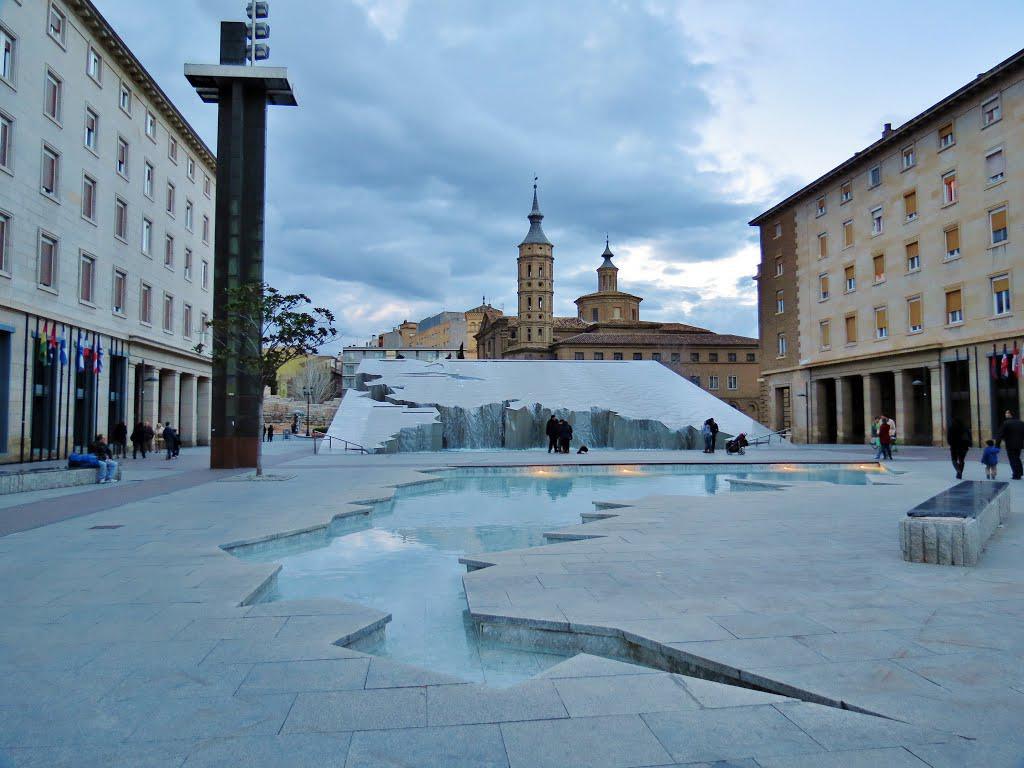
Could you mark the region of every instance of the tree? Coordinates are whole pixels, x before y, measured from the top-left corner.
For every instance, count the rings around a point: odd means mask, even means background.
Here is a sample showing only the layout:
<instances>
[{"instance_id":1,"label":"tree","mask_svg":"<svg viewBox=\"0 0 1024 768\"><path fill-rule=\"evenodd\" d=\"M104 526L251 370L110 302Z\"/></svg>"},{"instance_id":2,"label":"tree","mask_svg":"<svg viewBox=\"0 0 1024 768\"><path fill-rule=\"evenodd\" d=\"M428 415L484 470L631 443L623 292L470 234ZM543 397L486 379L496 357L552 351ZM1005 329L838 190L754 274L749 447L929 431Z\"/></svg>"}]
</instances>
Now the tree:
<instances>
[{"instance_id":1,"label":"tree","mask_svg":"<svg viewBox=\"0 0 1024 768\"><path fill-rule=\"evenodd\" d=\"M207 322L215 338L224 342L213 345L213 357L216 362L231 360L236 366L261 382L258 399L258 425L261 436L263 428L262 389L274 383L277 369L293 359L315 355L322 345L338 333L333 326L335 318L330 310L320 307L305 308L313 302L304 294L284 294L266 283L248 283L226 290L222 309L214 319ZM262 476L262 439L257 450L256 476ZM199 354L204 351L205 345L201 343L194 348ZM232 343L233 338L241 343Z\"/></svg>"},{"instance_id":2,"label":"tree","mask_svg":"<svg viewBox=\"0 0 1024 768\"><path fill-rule=\"evenodd\" d=\"M329 360L312 358L306 361L297 375L290 380L289 385L290 390L289 395L294 398L306 398L307 391L311 402L319 404L333 396L335 388L334 377Z\"/></svg>"}]
</instances>

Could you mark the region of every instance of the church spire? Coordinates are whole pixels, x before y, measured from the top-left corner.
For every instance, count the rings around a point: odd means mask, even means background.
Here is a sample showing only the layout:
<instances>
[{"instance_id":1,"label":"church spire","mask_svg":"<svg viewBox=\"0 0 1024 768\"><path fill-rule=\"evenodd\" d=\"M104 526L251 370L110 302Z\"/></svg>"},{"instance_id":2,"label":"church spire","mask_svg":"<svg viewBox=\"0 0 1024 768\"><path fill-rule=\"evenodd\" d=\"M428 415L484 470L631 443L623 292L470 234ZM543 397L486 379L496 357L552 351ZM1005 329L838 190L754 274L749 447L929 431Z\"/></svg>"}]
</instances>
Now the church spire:
<instances>
[{"instance_id":1,"label":"church spire","mask_svg":"<svg viewBox=\"0 0 1024 768\"><path fill-rule=\"evenodd\" d=\"M537 194L537 178L535 175L533 188L534 192L533 197L533 204L531 212L528 217L531 224L529 231L521 244L533 244L552 245L543 231L541 224L544 217L540 210Z\"/></svg>"}]
</instances>

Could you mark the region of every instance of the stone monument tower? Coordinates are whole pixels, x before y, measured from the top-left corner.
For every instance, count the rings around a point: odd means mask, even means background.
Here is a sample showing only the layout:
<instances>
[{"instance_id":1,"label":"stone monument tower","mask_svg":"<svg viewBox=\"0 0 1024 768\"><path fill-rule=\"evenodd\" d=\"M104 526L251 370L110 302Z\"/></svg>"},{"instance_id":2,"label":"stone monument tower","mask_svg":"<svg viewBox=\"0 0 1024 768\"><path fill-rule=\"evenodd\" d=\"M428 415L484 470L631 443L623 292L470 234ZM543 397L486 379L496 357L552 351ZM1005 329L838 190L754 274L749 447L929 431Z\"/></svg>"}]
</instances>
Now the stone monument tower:
<instances>
[{"instance_id":1,"label":"stone monument tower","mask_svg":"<svg viewBox=\"0 0 1024 768\"><path fill-rule=\"evenodd\" d=\"M541 223L544 217L539 208L535 178L532 210L529 215L530 229L519 247L518 266L518 320L517 337L512 356L527 359L550 358L549 347L553 341L553 246L544 233Z\"/></svg>"}]
</instances>

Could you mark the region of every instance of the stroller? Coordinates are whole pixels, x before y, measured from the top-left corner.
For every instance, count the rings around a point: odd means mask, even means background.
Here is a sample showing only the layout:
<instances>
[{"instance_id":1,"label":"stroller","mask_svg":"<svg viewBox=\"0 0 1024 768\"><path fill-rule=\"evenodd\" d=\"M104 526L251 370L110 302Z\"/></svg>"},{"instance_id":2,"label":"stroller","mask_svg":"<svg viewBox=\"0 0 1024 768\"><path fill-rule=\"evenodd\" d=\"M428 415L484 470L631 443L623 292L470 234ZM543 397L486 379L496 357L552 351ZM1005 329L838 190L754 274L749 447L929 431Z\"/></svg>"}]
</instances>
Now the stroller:
<instances>
[{"instance_id":1,"label":"stroller","mask_svg":"<svg viewBox=\"0 0 1024 768\"><path fill-rule=\"evenodd\" d=\"M725 446L727 454L745 454L745 449L749 444L744 433L740 433L734 438L726 442Z\"/></svg>"}]
</instances>

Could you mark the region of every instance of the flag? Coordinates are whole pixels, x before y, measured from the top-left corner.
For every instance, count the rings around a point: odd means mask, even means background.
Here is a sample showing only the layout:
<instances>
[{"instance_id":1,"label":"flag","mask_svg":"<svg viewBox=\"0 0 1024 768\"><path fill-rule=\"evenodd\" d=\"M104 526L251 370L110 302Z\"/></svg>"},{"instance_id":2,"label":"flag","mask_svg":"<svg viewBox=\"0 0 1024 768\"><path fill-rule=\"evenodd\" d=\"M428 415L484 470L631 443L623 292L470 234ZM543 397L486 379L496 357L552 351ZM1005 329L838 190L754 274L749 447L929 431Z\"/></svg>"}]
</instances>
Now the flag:
<instances>
[{"instance_id":1,"label":"flag","mask_svg":"<svg viewBox=\"0 0 1024 768\"><path fill-rule=\"evenodd\" d=\"M65 333L63 327L59 343L59 359L62 367L67 366L68 362Z\"/></svg>"},{"instance_id":2,"label":"flag","mask_svg":"<svg viewBox=\"0 0 1024 768\"><path fill-rule=\"evenodd\" d=\"M94 357L94 373L98 374L102 371L103 367L102 359L103 353L101 337L97 337L96 342L96 349Z\"/></svg>"},{"instance_id":3,"label":"flag","mask_svg":"<svg viewBox=\"0 0 1024 768\"><path fill-rule=\"evenodd\" d=\"M53 363L56 364L58 355L57 350L58 344L56 334L56 321L50 327L50 334L48 342L48 359L52 359Z\"/></svg>"},{"instance_id":4,"label":"flag","mask_svg":"<svg viewBox=\"0 0 1024 768\"><path fill-rule=\"evenodd\" d=\"M1009 378L1010 360L1008 353L1005 350L1002 355L1000 366L1000 372L1001 378L1005 379Z\"/></svg>"},{"instance_id":5,"label":"flag","mask_svg":"<svg viewBox=\"0 0 1024 768\"><path fill-rule=\"evenodd\" d=\"M1019 379L1024 373L1024 348L1021 348L1017 356L1017 365L1014 372ZM1015 341L1015 348L1017 347L1017 343Z\"/></svg>"},{"instance_id":6,"label":"flag","mask_svg":"<svg viewBox=\"0 0 1024 768\"><path fill-rule=\"evenodd\" d=\"M998 364L998 357L995 344L993 345L993 351L990 357L990 374L992 379L999 379Z\"/></svg>"},{"instance_id":7,"label":"flag","mask_svg":"<svg viewBox=\"0 0 1024 768\"><path fill-rule=\"evenodd\" d=\"M37 335L38 347L37 353L39 362L46 366L48 361L47 356L47 333L48 323L44 322L42 331Z\"/></svg>"},{"instance_id":8,"label":"flag","mask_svg":"<svg viewBox=\"0 0 1024 768\"><path fill-rule=\"evenodd\" d=\"M1015 377L1017 376L1020 362L1020 353L1017 342L1015 339L1011 356L1010 371L1011 375Z\"/></svg>"},{"instance_id":9,"label":"flag","mask_svg":"<svg viewBox=\"0 0 1024 768\"><path fill-rule=\"evenodd\" d=\"M81 341L81 337L80 333L76 339L76 371L84 371L84 353Z\"/></svg>"}]
</instances>

